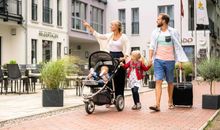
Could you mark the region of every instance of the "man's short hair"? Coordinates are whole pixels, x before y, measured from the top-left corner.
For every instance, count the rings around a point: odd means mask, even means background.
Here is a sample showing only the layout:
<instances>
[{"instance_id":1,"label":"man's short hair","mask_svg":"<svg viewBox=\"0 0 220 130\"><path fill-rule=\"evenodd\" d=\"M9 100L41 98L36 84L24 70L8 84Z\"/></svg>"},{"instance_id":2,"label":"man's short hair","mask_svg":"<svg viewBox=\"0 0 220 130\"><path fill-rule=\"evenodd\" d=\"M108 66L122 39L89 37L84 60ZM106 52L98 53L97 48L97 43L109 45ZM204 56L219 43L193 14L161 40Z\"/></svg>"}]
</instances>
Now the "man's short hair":
<instances>
[{"instance_id":1,"label":"man's short hair","mask_svg":"<svg viewBox=\"0 0 220 130\"><path fill-rule=\"evenodd\" d=\"M161 17L162 15L162 20L165 20L165 23L168 24L169 24L170 18L168 14L164 13L160 13Z\"/></svg>"}]
</instances>

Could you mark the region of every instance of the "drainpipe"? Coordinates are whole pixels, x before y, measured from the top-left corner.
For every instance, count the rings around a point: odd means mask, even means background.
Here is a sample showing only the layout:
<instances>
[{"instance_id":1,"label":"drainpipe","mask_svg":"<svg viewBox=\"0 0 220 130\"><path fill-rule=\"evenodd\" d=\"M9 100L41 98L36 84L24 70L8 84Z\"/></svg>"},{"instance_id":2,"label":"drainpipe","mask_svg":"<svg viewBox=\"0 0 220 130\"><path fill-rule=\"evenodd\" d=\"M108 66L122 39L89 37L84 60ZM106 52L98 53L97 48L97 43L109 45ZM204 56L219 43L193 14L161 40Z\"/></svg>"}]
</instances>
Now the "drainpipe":
<instances>
[{"instance_id":1,"label":"drainpipe","mask_svg":"<svg viewBox=\"0 0 220 130\"><path fill-rule=\"evenodd\" d=\"M26 2L25 7L25 64L27 64L28 58L28 49L27 51L28 48L27 46L28 42L28 38L27 40L28 37L27 24L28 19L27 14L28 8L27 10L28 5L27 7L28 1L29 0L25 0L25 4Z\"/></svg>"},{"instance_id":2,"label":"drainpipe","mask_svg":"<svg viewBox=\"0 0 220 130\"><path fill-rule=\"evenodd\" d=\"M27 44L28 46L28 41L27 37L28 39L27 25L27 4L28 0L25 0L25 12L24 16L25 14L25 19L21 22L25 23L20 26L25 30L25 52L24 50L25 56L25 64L27 64L28 58L27 54L28 56ZM23 3L22 4L23 6Z\"/></svg>"}]
</instances>

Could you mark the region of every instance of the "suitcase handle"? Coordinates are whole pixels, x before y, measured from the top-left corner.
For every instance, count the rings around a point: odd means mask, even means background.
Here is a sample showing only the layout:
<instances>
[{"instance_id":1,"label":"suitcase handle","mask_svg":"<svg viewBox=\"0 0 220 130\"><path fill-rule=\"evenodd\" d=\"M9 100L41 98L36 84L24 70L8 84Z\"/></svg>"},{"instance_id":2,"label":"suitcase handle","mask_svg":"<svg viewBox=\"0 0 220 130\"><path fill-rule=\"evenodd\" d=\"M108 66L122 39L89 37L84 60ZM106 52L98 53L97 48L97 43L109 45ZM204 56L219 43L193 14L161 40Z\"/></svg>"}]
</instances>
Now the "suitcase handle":
<instances>
[{"instance_id":1,"label":"suitcase handle","mask_svg":"<svg viewBox=\"0 0 220 130\"><path fill-rule=\"evenodd\" d=\"M180 89L185 89L185 87L184 86L178 87L180 86L176 86Z\"/></svg>"},{"instance_id":2,"label":"suitcase handle","mask_svg":"<svg viewBox=\"0 0 220 130\"><path fill-rule=\"evenodd\" d=\"M185 71L182 67L181 69L177 68L176 69L176 78L177 84L181 82L185 83L186 81ZM179 80L180 78L180 82ZM179 77L179 78L178 79L178 77Z\"/></svg>"}]
</instances>

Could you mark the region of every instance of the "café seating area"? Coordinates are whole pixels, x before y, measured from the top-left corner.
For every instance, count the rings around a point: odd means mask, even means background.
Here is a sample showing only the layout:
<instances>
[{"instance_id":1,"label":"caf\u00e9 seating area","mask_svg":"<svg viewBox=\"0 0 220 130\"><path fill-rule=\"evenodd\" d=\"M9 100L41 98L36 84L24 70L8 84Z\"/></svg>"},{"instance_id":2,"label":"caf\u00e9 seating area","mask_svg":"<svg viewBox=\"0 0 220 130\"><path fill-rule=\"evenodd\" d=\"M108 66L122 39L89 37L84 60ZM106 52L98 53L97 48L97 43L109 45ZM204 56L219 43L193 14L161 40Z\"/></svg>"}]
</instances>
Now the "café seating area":
<instances>
[{"instance_id":1,"label":"caf\u00e9 seating area","mask_svg":"<svg viewBox=\"0 0 220 130\"><path fill-rule=\"evenodd\" d=\"M7 67L5 67L0 69L0 94L6 94L4 95L11 94L25 94L36 93L36 87L38 87L41 89L45 89L46 87L44 83L41 79L41 73L42 65L38 64L7 64ZM64 89L75 89L75 95L80 96L81 96L82 86L82 81L86 76L85 76L73 74L66 76L66 77L65 81L63 81L60 87Z\"/></svg>"}]
</instances>

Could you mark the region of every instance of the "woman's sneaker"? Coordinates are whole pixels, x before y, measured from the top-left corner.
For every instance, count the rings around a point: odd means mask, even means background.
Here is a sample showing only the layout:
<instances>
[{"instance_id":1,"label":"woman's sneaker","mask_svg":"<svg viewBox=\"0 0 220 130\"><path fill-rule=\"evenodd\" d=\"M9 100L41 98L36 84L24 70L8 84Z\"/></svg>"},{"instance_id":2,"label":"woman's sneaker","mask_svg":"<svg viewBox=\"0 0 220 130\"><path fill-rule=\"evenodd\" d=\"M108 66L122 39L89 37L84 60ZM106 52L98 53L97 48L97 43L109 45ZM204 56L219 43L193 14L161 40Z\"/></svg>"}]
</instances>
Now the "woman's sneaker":
<instances>
[{"instance_id":1,"label":"woman's sneaker","mask_svg":"<svg viewBox=\"0 0 220 130\"><path fill-rule=\"evenodd\" d=\"M157 112L161 111L160 110L160 108L159 107L155 105L156 106L151 106L148 108Z\"/></svg>"},{"instance_id":2,"label":"woman's sneaker","mask_svg":"<svg viewBox=\"0 0 220 130\"><path fill-rule=\"evenodd\" d=\"M137 105L136 105L138 110L141 109L141 103L137 103Z\"/></svg>"},{"instance_id":3,"label":"woman's sneaker","mask_svg":"<svg viewBox=\"0 0 220 130\"><path fill-rule=\"evenodd\" d=\"M132 110L137 110L137 105L133 105L132 108Z\"/></svg>"}]
</instances>

